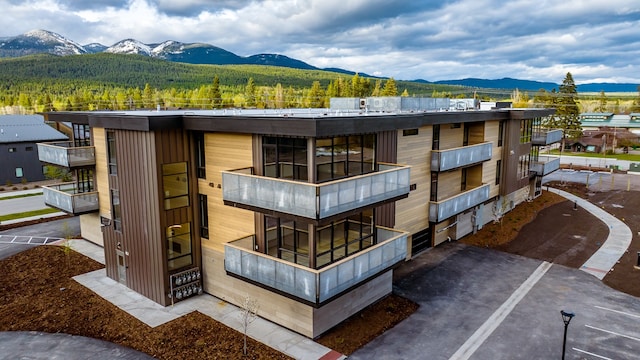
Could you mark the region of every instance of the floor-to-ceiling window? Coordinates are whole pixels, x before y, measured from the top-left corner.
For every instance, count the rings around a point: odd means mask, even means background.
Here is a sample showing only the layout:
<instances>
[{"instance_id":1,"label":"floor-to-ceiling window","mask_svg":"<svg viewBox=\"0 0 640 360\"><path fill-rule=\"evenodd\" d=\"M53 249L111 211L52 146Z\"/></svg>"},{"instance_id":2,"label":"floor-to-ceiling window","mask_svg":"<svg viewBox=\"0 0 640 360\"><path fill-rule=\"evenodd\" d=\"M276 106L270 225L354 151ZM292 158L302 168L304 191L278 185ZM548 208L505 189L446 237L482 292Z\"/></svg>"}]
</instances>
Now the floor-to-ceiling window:
<instances>
[{"instance_id":1,"label":"floor-to-ceiling window","mask_svg":"<svg viewBox=\"0 0 640 360\"><path fill-rule=\"evenodd\" d=\"M375 147L376 139L375 134L343 136L328 138L320 138L316 140L316 152L315 156L316 176L318 183L368 173L375 171Z\"/></svg>"}]
</instances>

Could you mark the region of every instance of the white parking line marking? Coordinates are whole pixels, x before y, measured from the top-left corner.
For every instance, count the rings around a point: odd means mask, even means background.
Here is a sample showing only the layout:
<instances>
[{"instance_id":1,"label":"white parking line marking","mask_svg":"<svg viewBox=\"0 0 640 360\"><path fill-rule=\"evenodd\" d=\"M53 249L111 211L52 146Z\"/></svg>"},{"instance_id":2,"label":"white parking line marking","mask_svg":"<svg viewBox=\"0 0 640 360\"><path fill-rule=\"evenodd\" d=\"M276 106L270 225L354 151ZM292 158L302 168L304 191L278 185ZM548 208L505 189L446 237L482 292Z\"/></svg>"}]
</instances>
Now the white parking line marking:
<instances>
[{"instance_id":1,"label":"white parking line marking","mask_svg":"<svg viewBox=\"0 0 640 360\"><path fill-rule=\"evenodd\" d=\"M509 314L515 307L552 266L552 263L544 261L539 266L512 294L466 341L449 359L464 360L469 359L472 355L484 342Z\"/></svg>"},{"instance_id":2,"label":"white parking line marking","mask_svg":"<svg viewBox=\"0 0 640 360\"><path fill-rule=\"evenodd\" d=\"M593 353L583 350L579 349L574 347L573 350L576 351L592 356L605 360L613 360L613 359L606 357Z\"/></svg>"},{"instance_id":3,"label":"white parking line marking","mask_svg":"<svg viewBox=\"0 0 640 360\"><path fill-rule=\"evenodd\" d=\"M629 313L617 310L607 308L599 306L595 306L596 308L612 312L628 316L638 318L640 318L640 315L634 314Z\"/></svg>"},{"instance_id":4,"label":"white parking line marking","mask_svg":"<svg viewBox=\"0 0 640 360\"><path fill-rule=\"evenodd\" d=\"M608 333L614 335L626 338L640 342L640 338L633 337L631 336L618 333L612 331L599 328L587 324L584 326L592 329L597 330Z\"/></svg>"}]
</instances>

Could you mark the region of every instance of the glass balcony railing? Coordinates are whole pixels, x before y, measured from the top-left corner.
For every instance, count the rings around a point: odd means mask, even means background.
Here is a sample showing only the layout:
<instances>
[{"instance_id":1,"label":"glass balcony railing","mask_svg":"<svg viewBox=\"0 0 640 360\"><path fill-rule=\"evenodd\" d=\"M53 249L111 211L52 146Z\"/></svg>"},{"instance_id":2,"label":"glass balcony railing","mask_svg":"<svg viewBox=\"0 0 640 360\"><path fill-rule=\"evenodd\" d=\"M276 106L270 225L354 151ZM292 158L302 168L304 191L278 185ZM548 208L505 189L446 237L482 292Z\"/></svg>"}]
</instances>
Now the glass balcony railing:
<instances>
[{"instance_id":1,"label":"glass balcony railing","mask_svg":"<svg viewBox=\"0 0 640 360\"><path fill-rule=\"evenodd\" d=\"M40 161L68 168L87 166L95 165L95 149L93 146L79 147L74 146L73 142L58 142L54 143L38 143L38 155Z\"/></svg>"},{"instance_id":2,"label":"glass balcony railing","mask_svg":"<svg viewBox=\"0 0 640 360\"><path fill-rule=\"evenodd\" d=\"M539 156L538 161L532 162L531 167L531 171L537 172L535 173L540 176L544 176L549 174L559 169L560 167L560 157L544 156Z\"/></svg>"},{"instance_id":3,"label":"glass balcony railing","mask_svg":"<svg viewBox=\"0 0 640 360\"><path fill-rule=\"evenodd\" d=\"M317 270L309 268L261 253L253 251L254 241L254 235L225 244L225 270L238 276L288 294L308 302L319 304L390 268L397 263L404 260L407 255L407 239L408 233L385 228L377 227L376 234L378 243L339 261Z\"/></svg>"},{"instance_id":4,"label":"glass balcony railing","mask_svg":"<svg viewBox=\"0 0 640 360\"><path fill-rule=\"evenodd\" d=\"M410 168L406 166L387 164L380 164L377 172L347 178L318 184L300 182L262 176L251 175L251 168L222 172L223 192L223 201L245 205L251 208L264 209L268 211L275 211L311 219L318 220L349 211L395 198L408 195L410 188Z\"/></svg>"},{"instance_id":5,"label":"glass balcony railing","mask_svg":"<svg viewBox=\"0 0 640 360\"><path fill-rule=\"evenodd\" d=\"M443 200L441 201L429 203L429 222L439 222L460 213L484 202L489 199L490 193L490 184L485 184L480 186Z\"/></svg>"},{"instance_id":6,"label":"glass balcony railing","mask_svg":"<svg viewBox=\"0 0 640 360\"><path fill-rule=\"evenodd\" d=\"M44 201L46 205L59 209L67 213L77 215L91 212L99 210L98 193L97 191L79 193L75 183L71 182L45 186L42 186Z\"/></svg>"},{"instance_id":7,"label":"glass balcony railing","mask_svg":"<svg viewBox=\"0 0 640 360\"><path fill-rule=\"evenodd\" d=\"M492 143L488 142L479 144L466 146L444 150L433 150L431 153L431 171L445 171L466 166L485 161L490 160L492 156Z\"/></svg>"},{"instance_id":8,"label":"glass balcony railing","mask_svg":"<svg viewBox=\"0 0 640 360\"><path fill-rule=\"evenodd\" d=\"M548 145L559 142L562 140L563 133L561 129L557 129L553 130L549 130L545 131L535 132L532 137L532 144L537 145Z\"/></svg>"}]
</instances>

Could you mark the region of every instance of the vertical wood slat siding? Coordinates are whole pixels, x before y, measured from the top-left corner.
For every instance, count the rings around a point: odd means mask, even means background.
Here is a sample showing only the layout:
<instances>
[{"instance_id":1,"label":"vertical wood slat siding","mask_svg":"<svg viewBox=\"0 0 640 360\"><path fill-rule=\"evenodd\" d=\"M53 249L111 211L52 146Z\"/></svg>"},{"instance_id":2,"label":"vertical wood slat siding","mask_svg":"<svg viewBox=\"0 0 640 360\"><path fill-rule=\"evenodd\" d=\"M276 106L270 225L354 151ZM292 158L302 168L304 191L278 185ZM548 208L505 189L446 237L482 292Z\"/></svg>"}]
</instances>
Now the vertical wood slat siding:
<instances>
[{"instance_id":1,"label":"vertical wood slat siding","mask_svg":"<svg viewBox=\"0 0 640 360\"><path fill-rule=\"evenodd\" d=\"M224 252L224 243L244 237L255 233L255 220L253 211L236 208L224 205L222 195L222 178L221 171L254 166L253 155L253 136L248 134L205 133L206 181L199 180L199 192L208 196L209 232L209 240L203 241L202 245Z\"/></svg>"},{"instance_id":2,"label":"vertical wood slat siding","mask_svg":"<svg viewBox=\"0 0 640 360\"><path fill-rule=\"evenodd\" d=\"M428 208L430 196L430 181L431 171L430 166L432 142L433 137L432 126L424 126L419 128L418 135L404 136L402 132L398 130L397 139L397 163L411 166L411 184L416 184L416 189L410 192L408 198L400 200L396 202L395 220L395 227L413 234L429 227L428 214Z\"/></svg>"},{"instance_id":3,"label":"vertical wood slat siding","mask_svg":"<svg viewBox=\"0 0 640 360\"><path fill-rule=\"evenodd\" d=\"M111 218L110 198L108 172L107 155L107 151L105 131L103 128L92 128L92 142L95 148L95 153L96 163L94 175L95 179L95 187L98 192L99 202L99 214L107 218Z\"/></svg>"},{"instance_id":4,"label":"vertical wood slat siding","mask_svg":"<svg viewBox=\"0 0 640 360\"><path fill-rule=\"evenodd\" d=\"M398 138L397 131L385 131L377 134L377 141L376 156L378 162L391 163L397 163L397 146ZM375 223L378 225L393 228L395 225L395 217L396 203L388 203L390 204L385 204L376 208L375 217L376 215Z\"/></svg>"},{"instance_id":5,"label":"vertical wood slat siding","mask_svg":"<svg viewBox=\"0 0 640 360\"><path fill-rule=\"evenodd\" d=\"M495 185L495 180L497 172L497 161L502 159L502 154L503 146L498 147L499 129L499 125L500 121L488 121L484 123L485 127L484 134L485 132L485 140L493 143L492 152L492 159L482 164L483 168L482 172L483 176L482 182L485 183L490 184L490 197L492 198L499 195L499 189L500 185Z\"/></svg>"}]
</instances>

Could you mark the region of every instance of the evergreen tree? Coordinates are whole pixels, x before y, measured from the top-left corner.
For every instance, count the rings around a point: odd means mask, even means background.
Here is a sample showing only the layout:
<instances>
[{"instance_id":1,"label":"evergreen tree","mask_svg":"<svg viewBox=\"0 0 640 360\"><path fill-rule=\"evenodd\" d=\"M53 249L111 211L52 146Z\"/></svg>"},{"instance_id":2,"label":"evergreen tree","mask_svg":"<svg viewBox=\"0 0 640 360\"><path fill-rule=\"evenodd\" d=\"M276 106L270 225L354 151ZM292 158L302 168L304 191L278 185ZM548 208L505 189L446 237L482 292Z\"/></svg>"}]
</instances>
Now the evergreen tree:
<instances>
[{"instance_id":1,"label":"evergreen tree","mask_svg":"<svg viewBox=\"0 0 640 360\"><path fill-rule=\"evenodd\" d=\"M596 113L597 112L603 113L607 111L607 99L606 95L604 91L601 91L599 96L598 99L598 105L596 109Z\"/></svg>"},{"instance_id":2,"label":"evergreen tree","mask_svg":"<svg viewBox=\"0 0 640 360\"><path fill-rule=\"evenodd\" d=\"M634 101L633 105L631 109L631 112L634 113L640 112L640 86L637 87L638 92L638 96Z\"/></svg>"},{"instance_id":3,"label":"evergreen tree","mask_svg":"<svg viewBox=\"0 0 640 360\"><path fill-rule=\"evenodd\" d=\"M576 102L577 93L577 89L571 73L568 72L555 97L556 114L552 116L549 123L550 127L560 129L563 131L563 136L561 145L561 149L564 149L565 141L568 138L577 138L582 136L582 130L581 123L579 119L579 108Z\"/></svg>"},{"instance_id":4,"label":"evergreen tree","mask_svg":"<svg viewBox=\"0 0 640 360\"><path fill-rule=\"evenodd\" d=\"M397 96L398 92L396 84L395 79L391 77L385 83L384 87L382 91L382 96Z\"/></svg>"},{"instance_id":5,"label":"evergreen tree","mask_svg":"<svg viewBox=\"0 0 640 360\"><path fill-rule=\"evenodd\" d=\"M211 89L212 105L214 109L218 109L222 107L222 97L220 89L220 82L219 77L215 74L213 81Z\"/></svg>"},{"instance_id":6,"label":"evergreen tree","mask_svg":"<svg viewBox=\"0 0 640 360\"><path fill-rule=\"evenodd\" d=\"M245 88L245 101L244 103L246 107L252 108L256 106L256 101L255 94L256 90L254 80L252 77L250 77Z\"/></svg>"},{"instance_id":7,"label":"evergreen tree","mask_svg":"<svg viewBox=\"0 0 640 360\"><path fill-rule=\"evenodd\" d=\"M321 86L319 81L314 81L310 90L307 97L307 103L309 107L314 108L320 108L324 107L324 92Z\"/></svg>"}]
</instances>

